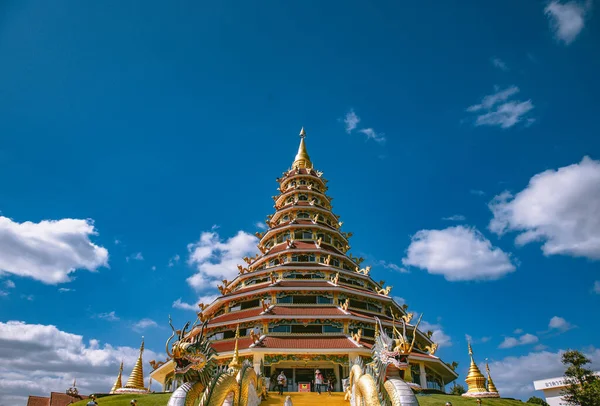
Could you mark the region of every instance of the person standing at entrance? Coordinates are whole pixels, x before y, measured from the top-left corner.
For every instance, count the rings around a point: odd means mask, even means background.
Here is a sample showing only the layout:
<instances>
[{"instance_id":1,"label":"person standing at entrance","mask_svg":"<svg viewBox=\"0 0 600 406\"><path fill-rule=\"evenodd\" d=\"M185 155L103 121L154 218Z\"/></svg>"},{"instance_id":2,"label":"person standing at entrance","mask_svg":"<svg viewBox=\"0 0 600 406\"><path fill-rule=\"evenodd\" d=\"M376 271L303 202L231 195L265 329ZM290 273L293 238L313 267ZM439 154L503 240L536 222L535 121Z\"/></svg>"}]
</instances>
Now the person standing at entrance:
<instances>
[{"instance_id":1,"label":"person standing at entrance","mask_svg":"<svg viewBox=\"0 0 600 406\"><path fill-rule=\"evenodd\" d=\"M279 391L279 395L283 395L283 391L284 385L285 387L287 383L287 379L283 371L281 371L281 372L277 378L278 387Z\"/></svg>"},{"instance_id":2,"label":"person standing at entrance","mask_svg":"<svg viewBox=\"0 0 600 406\"><path fill-rule=\"evenodd\" d=\"M323 376L320 371L320 370L317 369L315 372L315 386L319 395L321 394L321 386L323 383Z\"/></svg>"}]
</instances>

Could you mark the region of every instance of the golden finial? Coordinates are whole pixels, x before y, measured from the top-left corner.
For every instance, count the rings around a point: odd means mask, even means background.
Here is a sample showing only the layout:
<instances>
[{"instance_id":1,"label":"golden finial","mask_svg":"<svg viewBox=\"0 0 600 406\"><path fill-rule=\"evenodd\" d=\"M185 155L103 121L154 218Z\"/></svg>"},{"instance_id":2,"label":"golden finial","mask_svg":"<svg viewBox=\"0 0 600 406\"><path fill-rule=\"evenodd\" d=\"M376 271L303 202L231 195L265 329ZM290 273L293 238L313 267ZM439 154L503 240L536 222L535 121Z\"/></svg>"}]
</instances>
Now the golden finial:
<instances>
[{"instance_id":1,"label":"golden finial","mask_svg":"<svg viewBox=\"0 0 600 406\"><path fill-rule=\"evenodd\" d=\"M236 328L235 338L234 353L232 359L229 364L229 371L234 375L238 374L237 373L241 368L241 362L239 361L238 340L240 336L239 331L239 323Z\"/></svg>"},{"instance_id":2,"label":"golden finial","mask_svg":"<svg viewBox=\"0 0 600 406\"><path fill-rule=\"evenodd\" d=\"M292 168L297 169L305 168L306 169L312 169L313 165L307 152L305 142L306 133L303 126L299 134L301 138L299 147L298 152L292 165Z\"/></svg>"},{"instance_id":3,"label":"golden finial","mask_svg":"<svg viewBox=\"0 0 600 406\"><path fill-rule=\"evenodd\" d=\"M490 374L489 363L488 365L488 360L486 357L486 368L488 385L487 388L488 392L495 393L499 393L494 383Z\"/></svg>"},{"instance_id":4,"label":"golden finial","mask_svg":"<svg viewBox=\"0 0 600 406\"><path fill-rule=\"evenodd\" d=\"M122 377L123 365L123 361L121 361L118 375L114 384L110 392L111 394L115 393L116 390L122 388Z\"/></svg>"},{"instance_id":5,"label":"golden finial","mask_svg":"<svg viewBox=\"0 0 600 406\"><path fill-rule=\"evenodd\" d=\"M142 356L144 349L144 337L142 337L142 341L139 352L139 356L137 360L125 386L125 388L141 389L143 390L147 389L144 386L144 378L142 362Z\"/></svg>"}]
</instances>

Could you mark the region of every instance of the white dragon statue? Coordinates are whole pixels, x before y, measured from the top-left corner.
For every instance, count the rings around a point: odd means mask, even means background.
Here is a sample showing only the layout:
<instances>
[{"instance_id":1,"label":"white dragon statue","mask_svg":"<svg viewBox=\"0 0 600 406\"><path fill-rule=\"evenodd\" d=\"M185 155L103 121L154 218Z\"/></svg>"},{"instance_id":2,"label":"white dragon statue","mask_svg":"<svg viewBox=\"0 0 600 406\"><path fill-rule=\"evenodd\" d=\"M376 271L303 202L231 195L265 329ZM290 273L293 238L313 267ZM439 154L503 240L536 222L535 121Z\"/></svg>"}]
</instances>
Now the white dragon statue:
<instances>
[{"instance_id":1,"label":"white dragon statue","mask_svg":"<svg viewBox=\"0 0 600 406\"><path fill-rule=\"evenodd\" d=\"M414 346L416 335L416 330L419 322L415 327L411 344L406 337L406 325L404 321L402 334L393 326L393 338L389 337L383 328L379 319L375 317L376 325L376 338L372 350L372 362L368 363L365 367L361 358L357 357L351 365L348 388L346 394L346 399L350 401L350 406L418 406L419 403L410 386L403 378L411 375L406 371L410 368L408 357Z\"/></svg>"}]
</instances>

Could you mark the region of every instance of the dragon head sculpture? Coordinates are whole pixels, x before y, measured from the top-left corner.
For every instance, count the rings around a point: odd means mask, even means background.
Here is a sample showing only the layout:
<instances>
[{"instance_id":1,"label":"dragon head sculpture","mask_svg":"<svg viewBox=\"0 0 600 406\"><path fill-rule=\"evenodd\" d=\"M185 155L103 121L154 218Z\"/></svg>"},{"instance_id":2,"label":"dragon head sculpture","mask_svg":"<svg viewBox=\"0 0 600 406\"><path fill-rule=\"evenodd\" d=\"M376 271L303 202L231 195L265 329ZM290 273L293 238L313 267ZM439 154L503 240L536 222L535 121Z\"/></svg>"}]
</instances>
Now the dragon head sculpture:
<instances>
[{"instance_id":1,"label":"dragon head sculpture","mask_svg":"<svg viewBox=\"0 0 600 406\"><path fill-rule=\"evenodd\" d=\"M396 327L394 318L393 327L393 337L389 337L383 327L379 319L375 318L379 333L372 348L372 355L374 363L377 365L377 369L388 374L394 370L406 370L409 366L408 357L413 349L417 335L416 330L421 320L422 314L414 329L412 340L413 341L409 342L406 335L406 323L402 319L402 334Z\"/></svg>"},{"instance_id":2,"label":"dragon head sculpture","mask_svg":"<svg viewBox=\"0 0 600 406\"><path fill-rule=\"evenodd\" d=\"M216 363L214 357L216 353L204 333L208 320L203 322L199 332L197 330L195 322L186 337L186 332L190 323L186 323L182 330L176 330L172 324L171 318L169 316L169 323L173 331L166 343L166 353L173 360L175 377L185 382L198 381L207 384L210 380L216 367ZM178 339L170 344L176 334Z\"/></svg>"}]
</instances>

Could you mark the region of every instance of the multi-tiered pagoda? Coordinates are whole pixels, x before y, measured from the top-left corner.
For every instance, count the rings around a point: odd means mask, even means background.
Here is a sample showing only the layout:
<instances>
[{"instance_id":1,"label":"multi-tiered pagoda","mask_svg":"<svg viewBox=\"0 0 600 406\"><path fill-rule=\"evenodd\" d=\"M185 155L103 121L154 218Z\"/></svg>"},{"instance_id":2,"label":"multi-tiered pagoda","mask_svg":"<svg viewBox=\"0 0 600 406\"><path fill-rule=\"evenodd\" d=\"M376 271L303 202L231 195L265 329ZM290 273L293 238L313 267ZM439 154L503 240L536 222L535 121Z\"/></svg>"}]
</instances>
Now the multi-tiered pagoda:
<instances>
[{"instance_id":1,"label":"multi-tiered pagoda","mask_svg":"<svg viewBox=\"0 0 600 406\"><path fill-rule=\"evenodd\" d=\"M434 355L437 345L431 339L431 332L422 333L411 324L412 314L407 312L407 307L398 305L390 296L391 287L378 284L369 276L370 266L363 265L363 259L349 254L351 233L342 231L342 221L332 210L331 199L327 194L327 180L313 166L306 149L305 133L302 129L299 149L291 167L277 181L279 194L273 197L275 212L267 218L268 230L258 234L260 255L244 258L237 277L218 286L221 296L208 305L200 304L200 317L209 320L205 333L212 341L221 364L251 360L257 372L273 378L283 370L288 379L287 391L306 390L313 379L316 369L333 382L336 391L342 391L342 379L348 377L349 361L359 357L370 360L376 330L374 317L378 317L385 329L399 327L402 319L406 322L408 338L417 334L415 347L409 357L411 368L403 372L406 381L422 388L445 390L444 386L458 377L453 368ZM153 371L152 378L172 389L177 383L172 384L173 364L168 362ZM198 332L198 328L190 333L190 338ZM239 326L239 339L235 334Z\"/></svg>"}]
</instances>

